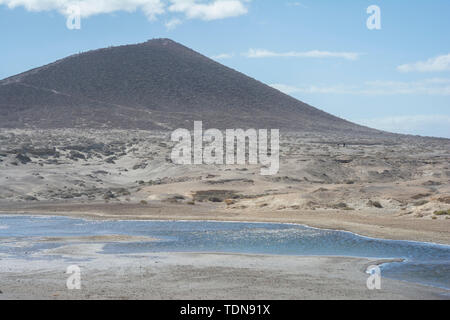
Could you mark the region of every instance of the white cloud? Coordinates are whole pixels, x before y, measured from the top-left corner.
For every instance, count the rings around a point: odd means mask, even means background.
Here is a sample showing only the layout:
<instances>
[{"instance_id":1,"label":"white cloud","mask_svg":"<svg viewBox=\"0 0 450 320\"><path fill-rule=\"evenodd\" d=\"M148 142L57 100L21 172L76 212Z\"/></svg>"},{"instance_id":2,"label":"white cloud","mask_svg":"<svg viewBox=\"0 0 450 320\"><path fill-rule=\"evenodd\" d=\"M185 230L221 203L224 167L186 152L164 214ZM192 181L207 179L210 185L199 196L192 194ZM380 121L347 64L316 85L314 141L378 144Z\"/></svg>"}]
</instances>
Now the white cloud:
<instances>
[{"instance_id":1,"label":"white cloud","mask_svg":"<svg viewBox=\"0 0 450 320\"><path fill-rule=\"evenodd\" d=\"M271 84L272 87L287 94L304 93L310 93L333 94L350 94L354 88L349 86L344 85L326 86L318 86L314 85L304 86L295 86L283 84Z\"/></svg>"},{"instance_id":2,"label":"white cloud","mask_svg":"<svg viewBox=\"0 0 450 320\"><path fill-rule=\"evenodd\" d=\"M450 54L446 54L448 55L443 55L429 59L427 61L412 63L414 64L406 64L398 66L397 69L402 72L435 72L450 71Z\"/></svg>"},{"instance_id":3,"label":"white cloud","mask_svg":"<svg viewBox=\"0 0 450 320\"><path fill-rule=\"evenodd\" d=\"M299 52L293 51L281 53L271 51L264 49L249 49L249 52L242 54L249 58L261 58L284 57L309 58L343 58L349 60L354 60L358 59L361 54L352 52L336 52L322 51L316 50L304 52Z\"/></svg>"},{"instance_id":4,"label":"white cloud","mask_svg":"<svg viewBox=\"0 0 450 320\"><path fill-rule=\"evenodd\" d=\"M181 20L177 18L174 18L169 21L165 23L165 25L168 30L171 30L175 28L179 25L182 24L182 20Z\"/></svg>"},{"instance_id":5,"label":"white cloud","mask_svg":"<svg viewBox=\"0 0 450 320\"><path fill-rule=\"evenodd\" d=\"M95 15L115 12L120 11L133 12L137 10L141 10L151 19L155 18L156 16L164 13L164 3L160 0L76 0L0 0L0 4L6 5L10 8L23 7L29 11L48 11L55 10L66 16L68 15L68 9L72 6L78 6L80 9L82 17L87 17Z\"/></svg>"},{"instance_id":6,"label":"white cloud","mask_svg":"<svg viewBox=\"0 0 450 320\"><path fill-rule=\"evenodd\" d=\"M227 18L234 17L246 14L248 11L242 0L217 0L207 3L200 2L193 0L171 0L172 4L168 7L170 12L184 13L188 19L199 19L208 21Z\"/></svg>"},{"instance_id":7,"label":"white cloud","mask_svg":"<svg viewBox=\"0 0 450 320\"><path fill-rule=\"evenodd\" d=\"M229 59L234 57L235 55L232 53L221 53L223 54L219 54L211 57L211 58L216 60Z\"/></svg>"},{"instance_id":8,"label":"white cloud","mask_svg":"<svg viewBox=\"0 0 450 320\"><path fill-rule=\"evenodd\" d=\"M169 0L168 9L166 0L0 0L0 5L5 5L10 8L23 7L27 10L36 12L45 11L57 11L66 16L69 15L69 8L74 5L80 7L82 17L87 17L100 14L104 14L121 11L132 12L140 10L151 20L167 12L182 13L189 19L200 19L208 21L233 17L246 14L248 10L244 3L247 0L216 0L207 2L195 0ZM169 23L172 27L175 23L175 19L171 24Z\"/></svg>"},{"instance_id":9,"label":"white cloud","mask_svg":"<svg viewBox=\"0 0 450 320\"><path fill-rule=\"evenodd\" d=\"M340 94L363 95L439 95L446 96L450 95L450 79L434 78L411 82L387 81L376 81L366 82L360 85L349 85L343 84L323 86L312 85L302 86L294 86L283 84L272 84L271 86L287 94L303 93L304 94Z\"/></svg>"},{"instance_id":10,"label":"white cloud","mask_svg":"<svg viewBox=\"0 0 450 320\"><path fill-rule=\"evenodd\" d=\"M431 136L437 136L450 138L450 116L446 115L406 115L404 116L393 116L380 118L356 120L356 122L370 127L391 132L426 135Z\"/></svg>"},{"instance_id":11,"label":"white cloud","mask_svg":"<svg viewBox=\"0 0 450 320\"><path fill-rule=\"evenodd\" d=\"M306 8L308 7L306 6L300 2L289 2L288 1L287 6L293 7L297 7Z\"/></svg>"}]
</instances>

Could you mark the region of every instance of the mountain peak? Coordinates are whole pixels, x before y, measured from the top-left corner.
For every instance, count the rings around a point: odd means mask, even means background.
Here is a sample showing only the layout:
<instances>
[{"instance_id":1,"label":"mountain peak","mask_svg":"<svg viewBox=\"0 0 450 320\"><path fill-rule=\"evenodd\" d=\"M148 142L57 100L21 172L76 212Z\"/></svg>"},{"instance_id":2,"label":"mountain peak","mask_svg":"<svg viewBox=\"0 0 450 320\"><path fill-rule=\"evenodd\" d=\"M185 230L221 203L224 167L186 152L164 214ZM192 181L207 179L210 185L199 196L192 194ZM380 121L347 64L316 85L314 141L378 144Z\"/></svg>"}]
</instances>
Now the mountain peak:
<instances>
[{"instance_id":1,"label":"mountain peak","mask_svg":"<svg viewBox=\"0 0 450 320\"><path fill-rule=\"evenodd\" d=\"M187 126L194 121L201 119L206 126L217 128L276 128L293 131L329 131L371 134L379 132L338 118L303 103L243 74L218 63L170 39L161 38L134 45L127 45L96 50L78 54L4 80L0 84L0 112L5 116L0 118L0 127L26 127L51 128L72 127L153 129L164 130Z\"/></svg>"},{"instance_id":2,"label":"mountain peak","mask_svg":"<svg viewBox=\"0 0 450 320\"><path fill-rule=\"evenodd\" d=\"M175 44L179 45L180 44L168 38L155 38L147 41L144 43L153 44L159 44L163 46L172 45L170 44Z\"/></svg>"}]
</instances>

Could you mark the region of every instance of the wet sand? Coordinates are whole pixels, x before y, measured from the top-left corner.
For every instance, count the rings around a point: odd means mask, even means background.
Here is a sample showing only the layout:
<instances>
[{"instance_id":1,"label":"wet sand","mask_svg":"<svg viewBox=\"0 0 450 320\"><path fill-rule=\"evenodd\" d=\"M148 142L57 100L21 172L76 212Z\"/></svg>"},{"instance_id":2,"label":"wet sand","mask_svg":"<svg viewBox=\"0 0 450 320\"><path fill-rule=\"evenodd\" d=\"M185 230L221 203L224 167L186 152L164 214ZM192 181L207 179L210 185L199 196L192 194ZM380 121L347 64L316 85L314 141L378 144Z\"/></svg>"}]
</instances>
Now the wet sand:
<instances>
[{"instance_id":1,"label":"wet sand","mask_svg":"<svg viewBox=\"0 0 450 320\"><path fill-rule=\"evenodd\" d=\"M110 242L132 242L143 241L148 242L153 241L157 241L157 239L149 237L141 236L114 235L100 235L96 236L91 236L69 237L45 237L40 241L47 242L86 242L93 243L97 242L101 243Z\"/></svg>"},{"instance_id":2,"label":"wet sand","mask_svg":"<svg viewBox=\"0 0 450 320\"><path fill-rule=\"evenodd\" d=\"M153 241L157 239L145 237L133 237L113 235L90 237L51 237L40 239L41 242L63 242L63 246L53 249L46 249L29 256L34 260L14 259L0 254L0 299L199 299L221 299L225 300L242 299L379 299L450 299L450 291L432 287L383 278L381 290L368 290L366 286L367 275L365 271L368 266L391 261L360 258L338 257L310 257L211 253L155 253L133 254L101 254L104 244L114 242L126 242ZM162 219L162 215L148 215L148 207L146 214L134 211L129 215L102 214L98 211L84 212L65 212L65 216L76 216L100 219ZM67 290L66 285L67 276L66 269L71 264L79 265L82 271L82 290ZM169 215L166 209L165 219L205 219L204 215ZM274 217L262 216L261 220L281 222ZM227 220L225 216L218 214L215 220ZM60 256L55 260L45 260L46 256ZM231 220L245 220L251 217L235 217ZM429 231L430 239L437 240L433 236L433 231ZM34 244L24 239L24 246ZM291 218L287 216L285 222L295 222ZM391 228L382 228L393 233ZM385 233L393 238L393 234ZM129 207L126 212L130 213Z\"/></svg>"},{"instance_id":3,"label":"wet sand","mask_svg":"<svg viewBox=\"0 0 450 320\"><path fill-rule=\"evenodd\" d=\"M82 290L67 290L66 285L67 275L65 271L70 262L61 260L55 261L41 261L33 263L23 260L2 258L0 265L0 299L196 299L202 300L209 299L233 300L238 299L338 299L450 299L450 291L383 278L381 290L367 290L366 281L368 275L364 272L369 265L381 262L360 258L324 257L305 257L204 253L161 253L130 255L99 255L100 244L91 245L71 245L55 250L54 254L63 254L67 257L90 257L89 261L77 262L81 269Z\"/></svg>"}]
</instances>

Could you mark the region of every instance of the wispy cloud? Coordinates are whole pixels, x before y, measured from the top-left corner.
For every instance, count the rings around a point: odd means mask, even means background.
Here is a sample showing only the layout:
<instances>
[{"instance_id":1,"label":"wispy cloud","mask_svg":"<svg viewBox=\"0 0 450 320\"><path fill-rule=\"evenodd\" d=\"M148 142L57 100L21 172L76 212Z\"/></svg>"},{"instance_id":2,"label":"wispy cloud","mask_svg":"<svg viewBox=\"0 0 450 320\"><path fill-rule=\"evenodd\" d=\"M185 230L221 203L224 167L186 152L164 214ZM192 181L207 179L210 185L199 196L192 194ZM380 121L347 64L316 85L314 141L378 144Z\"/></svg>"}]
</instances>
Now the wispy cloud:
<instances>
[{"instance_id":1,"label":"wispy cloud","mask_svg":"<svg viewBox=\"0 0 450 320\"><path fill-rule=\"evenodd\" d=\"M269 50L263 49L248 49L250 50L242 55L246 56L248 58L271 58L275 57L307 58L341 58L349 60L354 60L358 59L361 54L353 52L338 52L322 51L316 50L304 52L291 51L287 52L274 52Z\"/></svg>"},{"instance_id":2,"label":"wispy cloud","mask_svg":"<svg viewBox=\"0 0 450 320\"><path fill-rule=\"evenodd\" d=\"M166 28L169 30L175 29L175 28L181 24L182 24L182 20L181 20L177 18L174 18L165 23Z\"/></svg>"},{"instance_id":3,"label":"wispy cloud","mask_svg":"<svg viewBox=\"0 0 450 320\"><path fill-rule=\"evenodd\" d=\"M379 118L355 120L359 123L370 127L392 132L412 134L430 135L450 138L450 116L446 115L406 115L402 116L392 116Z\"/></svg>"},{"instance_id":4,"label":"wispy cloud","mask_svg":"<svg viewBox=\"0 0 450 320\"><path fill-rule=\"evenodd\" d=\"M326 94L349 94L353 93L356 88L352 86L344 85L322 86L311 85L305 86L297 86L282 84L271 84L272 87L287 94L305 93Z\"/></svg>"},{"instance_id":5,"label":"wispy cloud","mask_svg":"<svg viewBox=\"0 0 450 320\"><path fill-rule=\"evenodd\" d=\"M324 85L320 86L316 85L296 86L281 84L272 84L271 86L287 94L303 93L304 94L338 94L361 95L439 95L446 96L450 95L450 79L435 78L418 81L409 82L389 81L374 81L368 82L358 85L339 84L335 85Z\"/></svg>"},{"instance_id":6,"label":"wispy cloud","mask_svg":"<svg viewBox=\"0 0 450 320\"><path fill-rule=\"evenodd\" d=\"M0 0L0 5L5 5L10 8L23 7L27 10L36 12L45 11L57 11L64 15L69 15L69 8L75 5L80 8L82 17L87 17L95 15L111 13L121 11L132 12L140 10L150 19L154 19L159 15L169 12L174 13L183 14L186 19L199 19L208 21L234 17L248 13L246 4L247 0L217 0L209 1L187 0L99 0ZM174 23L168 25L173 27Z\"/></svg>"},{"instance_id":7,"label":"wispy cloud","mask_svg":"<svg viewBox=\"0 0 450 320\"><path fill-rule=\"evenodd\" d=\"M153 19L158 15L165 13L165 6L162 0L122 0L118 1L102 0L77 0L79 1L67 0L0 0L0 5L6 5L10 8L23 7L29 11L39 12L44 11L57 11L66 16L70 13L69 8L75 5L79 7L82 17L89 17L94 15L111 13L120 11L133 12L139 10L145 13L149 19Z\"/></svg>"},{"instance_id":8,"label":"wispy cloud","mask_svg":"<svg viewBox=\"0 0 450 320\"><path fill-rule=\"evenodd\" d=\"M201 2L201 3L194 0L171 0L172 3L169 7L169 11L173 12L182 13L189 19L199 19L208 21L213 20L235 17L246 14L248 10L243 1L237 0L217 0L207 3Z\"/></svg>"},{"instance_id":9,"label":"wispy cloud","mask_svg":"<svg viewBox=\"0 0 450 320\"><path fill-rule=\"evenodd\" d=\"M233 53L221 53L223 54L219 54L211 57L213 59L218 60L229 59L234 57L236 55Z\"/></svg>"},{"instance_id":10,"label":"wispy cloud","mask_svg":"<svg viewBox=\"0 0 450 320\"><path fill-rule=\"evenodd\" d=\"M422 61L410 64L404 64L397 67L397 70L401 72L435 72L450 71L450 54L446 54L448 55L443 55L432 58L426 61Z\"/></svg>"},{"instance_id":11,"label":"wispy cloud","mask_svg":"<svg viewBox=\"0 0 450 320\"><path fill-rule=\"evenodd\" d=\"M293 7L297 7L306 8L308 7L306 6L300 2L289 2L288 1L287 6Z\"/></svg>"}]
</instances>

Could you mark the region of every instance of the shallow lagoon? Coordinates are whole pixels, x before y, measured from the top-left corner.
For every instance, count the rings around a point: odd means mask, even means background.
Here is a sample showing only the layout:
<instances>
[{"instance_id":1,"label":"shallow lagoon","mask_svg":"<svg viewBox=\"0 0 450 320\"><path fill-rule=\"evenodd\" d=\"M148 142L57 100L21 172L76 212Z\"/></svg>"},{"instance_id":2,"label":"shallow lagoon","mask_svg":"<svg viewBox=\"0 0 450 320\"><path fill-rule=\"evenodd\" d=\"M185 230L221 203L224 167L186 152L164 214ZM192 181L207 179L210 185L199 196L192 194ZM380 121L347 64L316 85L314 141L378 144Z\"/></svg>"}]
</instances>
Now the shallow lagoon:
<instances>
[{"instance_id":1,"label":"shallow lagoon","mask_svg":"<svg viewBox=\"0 0 450 320\"><path fill-rule=\"evenodd\" d=\"M450 289L450 246L417 242L376 239L364 237L347 232L311 228L299 225L283 224L188 221L97 221L59 217L0 216L0 253L22 258L33 259L33 254L45 249L67 245L67 242L38 242L39 238L50 237L79 237L109 235L143 236L160 239L153 242L125 242L105 243L102 254L119 254L153 252L221 252L255 254L341 256L376 258L403 258L406 262L385 264L381 266L382 276ZM60 257L49 257L45 259L59 259Z\"/></svg>"}]
</instances>

